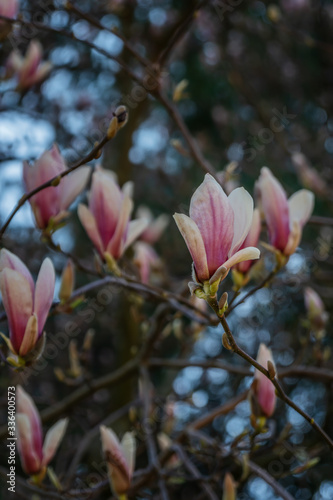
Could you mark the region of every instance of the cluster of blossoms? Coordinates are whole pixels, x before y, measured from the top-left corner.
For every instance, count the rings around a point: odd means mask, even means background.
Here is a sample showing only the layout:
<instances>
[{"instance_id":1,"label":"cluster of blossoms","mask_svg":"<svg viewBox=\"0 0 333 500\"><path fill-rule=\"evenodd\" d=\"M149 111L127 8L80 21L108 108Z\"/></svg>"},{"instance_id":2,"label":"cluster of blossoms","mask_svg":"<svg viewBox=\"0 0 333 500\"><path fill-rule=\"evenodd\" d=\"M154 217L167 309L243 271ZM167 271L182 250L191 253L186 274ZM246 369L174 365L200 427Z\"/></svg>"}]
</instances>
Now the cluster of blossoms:
<instances>
[{"instance_id":1,"label":"cluster of blossoms","mask_svg":"<svg viewBox=\"0 0 333 500\"><path fill-rule=\"evenodd\" d=\"M192 196L189 216L175 213L174 218L193 259L193 281L189 285L196 298L210 299L217 296L219 285L232 269L235 285L244 286L250 278L250 270L260 255L258 244L261 232L261 214L265 217L269 240L269 248L275 252L279 265L283 265L299 245L303 227L313 211L314 198L312 193L304 189L296 193L288 200L285 191L269 169L264 167L256 184L257 209L254 206L253 199L244 188L236 188L227 196L219 183L209 173ZM161 216L155 220L148 209L140 207L135 220L130 220L133 210L132 183L128 182L121 189L113 173L97 166L92 174L87 206L81 203L78 207L78 216L87 234L97 251L100 260L115 272L119 271L116 263L134 242L134 259L143 283L148 283L153 269L160 264L159 258L152 245L160 238L168 223L168 217ZM36 282L23 262L10 251L2 249L0 256L0 288L3 304L8 318L9 338L2 335L10 352L7 360L16 367L34 362L42 352L44 340L44 327L53 302L55 283L55 270L49 257L42 263ZM28 198L38 227L47 238L63 224L69 213L68 209L87 185L91 174L91 167L83 166L67 173L67 165L55 144L32 165L24 162L23 175L26 191L35 193ZM38 481L42 480L67 427L67 420L61 420L48 431L43 446L41 421L33 400L18 386L18 447L24 471ZM135 456L135 441L132 433L126 433L120 442L112 430L102 426L100 430L103 449L108 468L111 487L115 495L122 496L130 488ZM269 417L273 414L276 402L275 386L261 371L256 370L251 390L252 413L257 416ZM30 63L19 61L17 54L12 55L11 64L19 76L19 87L31 86L45 70L40 65L39 46L35 44L30 47L27 57ZM310 289L306 289L305 299L309 320L315 328L323 327L327 318L320 298ZM59 296L62 304L70 299L74 285L74 267L69 261L63 271ZM272 354L265 344L260 344L257 362L267 370L275 368ZM47 182L48 187L39 190Z\"/></svg>"},{"instance_id":2,"label":"cluster of blossoms","mask_svg":"<svg viewBox=\"0 0 333 500\"><path fill-rule=\"evenodd\" d=\"M295 252L301 238L303 226L312 214L314 203L314 194L304 189L296 192L288 201L284 189L268 168L264 167L256 184L256 191L258 203L258 209L253 209L253 200L249 193L243 188L236 188L227 196L220 185L210 174L206 174L204 181L197 189L191 198L190 207L190 217L183 214L175 214L174 218L191 254L193 261L193 281L190 285L191 291L204 298L208 294L214 294L221 280L225 278L231 268L235 267L237 273L247 274L255 260L259 258L260 253L257 247L261 231L260 212L264 215L268 229L270 248L275 252L279 260L285 262L291 254Z\"/></svg>"},{"instance_id":3,"label":"cluster of blossoms","mask_svg":"<svg viewBox=\"0 0 333 500\"><path fill-rule=\"evenodd\" d=\"M23 469L27 475L31 476L35 483L40 483L45 476L48 466L55 454L62 440L68 425L68 418L61 419L50 428L46 434L43 443L43 431L39 413L32 399L20 385L16 387L16 402L17 412L16 416L17 434L17 443ZM134 468L135 454L135 440L132 433L125 433L120 443L116 435L111 429L101 426L100 431L103 451L107 465L111 488L117 497L127 492L130 486Z\"/></svg>"}]
</instances>

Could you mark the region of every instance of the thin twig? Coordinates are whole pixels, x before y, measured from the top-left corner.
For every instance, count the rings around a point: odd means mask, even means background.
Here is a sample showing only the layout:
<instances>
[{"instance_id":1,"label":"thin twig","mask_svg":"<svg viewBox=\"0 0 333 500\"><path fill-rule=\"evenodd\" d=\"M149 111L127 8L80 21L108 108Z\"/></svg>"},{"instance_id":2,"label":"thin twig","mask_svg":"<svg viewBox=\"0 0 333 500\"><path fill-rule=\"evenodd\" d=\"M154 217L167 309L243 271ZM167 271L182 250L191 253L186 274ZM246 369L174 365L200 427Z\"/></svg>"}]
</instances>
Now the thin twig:
<instances>
[{"instance_id":1,"label":"thin twig","mask_svg":"<svg viewBox=\"0 0 333 500\"><path fill-rule=\"evenodd\" d=\"M106 134L99 143L83 158L79 160L71 167L50 179L49 181L45 182L39 186L22 196L3 226L0 230L0 240L10 223L13 218L20 208L33 196L45 188L57 185L61 179L80 167L81 166L96 158L99 155L100 151L103 147L110 139Z\"/></svg>"}]
</instances>

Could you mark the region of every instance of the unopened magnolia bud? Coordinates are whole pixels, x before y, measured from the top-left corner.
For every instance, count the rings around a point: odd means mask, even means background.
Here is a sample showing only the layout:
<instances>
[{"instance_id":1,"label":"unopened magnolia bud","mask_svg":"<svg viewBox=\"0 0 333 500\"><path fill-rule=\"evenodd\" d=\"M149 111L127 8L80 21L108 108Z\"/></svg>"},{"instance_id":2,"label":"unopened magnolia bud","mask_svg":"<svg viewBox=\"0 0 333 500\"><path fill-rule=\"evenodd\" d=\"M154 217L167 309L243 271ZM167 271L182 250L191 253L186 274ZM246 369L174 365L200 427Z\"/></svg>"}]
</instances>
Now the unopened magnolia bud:
<instances>
[{"instance_id":1,"label":"unopened magnolia bud","mask_svg":"<svg viewBox=\"0 0 333 500\"><path fill-rule=\"evenodd\" d=\"M118 120L116 116L114 116L110 122L107 132L107 137L110 139L114 138L117 133L118 129Z\"/></svg>"},{"instance_id":2,"label":"unopened magnolia bud","mask_svg":"<svg viewBox=\"0 0 333 500\"><path fill-rule=\"evenodd\" d=\"M185 149L180 140L176 139L172 139L171 141L170 139L170 145L183 156L185 157L189 157L190 156L188 151Z\"/></svg>"},{"instance_id":3,"label":"unopened magnolia bud","mask_svg":"<svg viewBox=\"0 0 333 500\"><path fill-rule=\"evenodd\" d=\"M276 371L274 363L270 360L268 360L267 363L267 367L269 374L269 375L272 380L274 379L276 375Z\"/></svg>"},{"instance_id":4,"label":"unopened magnolia bud","mask_svg":"<svg viewBox=\"0 0 333 500\"><path fill-rule=\"evenodd\" d=\"M221 500L236 500L236 484L232 475L228 472L225 475L223 486L223 499Z\"/></svg>"},{"instance_id":5,"label":"unopened magnolia bud","mask_svg":"<svg viewBox=\"0 0 333 500\"><path fill-rule=\"evenodd\" d=\"M61 282L59 293L59 299L63 302L67 302L70 298L72 294L74 288L75 278L75 271L73 262L69 259L62 273Z\"/></svg>"},{"instance_id":6,"label":"unopened magnolia bud","mask_svg":"<svg viewBox=\"0 0 333 500\"><path fill-rule=\"evenodd\" d=\"M224 292L221 296L218 302L219 312L220 315L223 315L228 306L228 293L226 292Z\"/></svg>"},{"instance_id":7,"label":"unopened magnolia bud","mask_svg":"<svg viewBox=\"0 0 333 500\"><path fill-rule=\"evenodd\" d=\"M228 350L232 350L232 348L230 344L227 336L225 332L222 337L222 343L224 347Z\"/></svg>"},{"instance_id":8,"label":"unopened magnolia bud","mask_svg":"<svg viewBox=\"0 0 333 500\"><path fill-rule=\"evenodd\" d=\"M115 110L114 115L117 119L118 124L118 128L121 128L126 125L126 124L128 120L128 111L126 107L122 105L121 105Z\"/></svg>"},{"instance_id":9,"label":"unopened magnolia bud","mask_svg":"<svg viewBox=\"0 0 333 500\"><path fill-rule=\"evenodd\" d=\"M56 177L51 183L52 186L54 187L58 186L61 180L62 179L60 175Z\"/></svg>"},{"instance_id":10,"label":"unopened magnolia bud","mask_svg":"<svg viewBox=\"0 0 333 500\"><path fill-rule=\"evenodd\" d=\"M186 93L185 95L184 92L184 91L188 85L189 81L185 79L180 82L177 85L174 90L173 95L173 101L176 102L177 102L187 97Z\"/></svg>"}]
</instances>

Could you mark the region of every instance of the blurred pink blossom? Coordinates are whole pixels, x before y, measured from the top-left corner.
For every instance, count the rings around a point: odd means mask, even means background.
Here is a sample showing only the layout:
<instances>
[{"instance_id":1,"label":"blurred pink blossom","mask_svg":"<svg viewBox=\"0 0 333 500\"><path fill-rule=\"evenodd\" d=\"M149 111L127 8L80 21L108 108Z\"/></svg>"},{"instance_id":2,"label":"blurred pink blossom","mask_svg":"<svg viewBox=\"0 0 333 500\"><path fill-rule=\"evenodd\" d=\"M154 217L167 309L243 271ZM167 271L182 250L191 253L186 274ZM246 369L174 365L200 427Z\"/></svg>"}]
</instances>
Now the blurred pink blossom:
<instances>
[{"instance_id":1,"label":"blurred pink blossom","mask_svg":"<svg viewBox=\"0 0 333 500\"><path fill-rule=\"evenodd\" d=\"M258 199L258 203L263 213L267 223L269 235L270 244L285 255L289 256L294 253L301 240L302 232L303 227L310 217L313 211L314 205L314 197L313 193L307 190L303 189L293 194L288 200L285 192L282 186L267 167L263 167L259 178L256 184L256 190Z\"/></svg>"},{"instance_id":2,"label":"blurred pink blossom","mask_svg":"<svg viewBox=\"0 0 333 500\"><path fill-rule=\"evenodd\" d=\"M46 229L50 222L55 225L63 220L68 214L67 209L84 188L86 186L90 172L90 167L84 166L71 173L61 179L58 185L48 187L42 190L29 199L35 218L37 226L41 229ZM56 144L48 151L44 152L40 158L31 166L26 162L24 162L23 171L23 175L26 191L29 192L58 175L67 170L66 165Z\"/></svg>"},{"instance_id":3,"label":"blurred pink blossom","mask_svg":"<svg viewBox=\"0 0 333 500\"><path fill-rule=\"evenodd\" d=\"M97 167L92 177L92 184L89 196L89 208L81 203L78 208L78 216L88 235L103 259L107 253L116 260L120 258L128 246L132 244L134 240L138 238L147 225L147 221L142 219L130 221L131 213L133 209L133 202L131 198L132 186L131 182L126 183L121 191L112 174L100 167Z\"/></svg>"},{"instance_id":4,"label":"blurred pink blossom","mask_svg":"<svg viewBox=\"0 0 333 500\"><path fill-rule=\"evenodd\" d=\"M43 442L43 435L40 417L37 409L31 397L25 392L21 386L17 386L16 391L16 410L17 444L22 466L27 475L34 476L38 476L38 481L42 480L46 472L46 467L52 459L65 433L68 423L68 419L62 419L52 426L47 433Z\"/></svg>"}]
</instances>

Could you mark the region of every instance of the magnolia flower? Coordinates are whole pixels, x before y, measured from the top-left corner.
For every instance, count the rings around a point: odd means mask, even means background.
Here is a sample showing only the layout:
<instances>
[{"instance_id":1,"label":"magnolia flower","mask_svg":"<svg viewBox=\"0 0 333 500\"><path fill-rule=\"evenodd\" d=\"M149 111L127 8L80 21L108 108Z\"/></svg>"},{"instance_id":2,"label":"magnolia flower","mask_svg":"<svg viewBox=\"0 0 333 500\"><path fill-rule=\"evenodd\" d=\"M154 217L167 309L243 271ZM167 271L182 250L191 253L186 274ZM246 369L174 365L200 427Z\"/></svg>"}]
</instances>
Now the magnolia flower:
<instances>
[{"instance_id":1,"label":"magnolia flower","mask_svg":"<svg viewBox=\"0 0 333 500\"><path fill-rule=\"evenodd\" d=\"M307 190L303 189L295 193L287 200L286 194L282 186L267 167L264 167L256 184L256 188L259 200L259 204L264 214L268 228L270 244L286 256L289 256L294 253L301 240L302 232L303 227L310 217L314 207L314 197L313 193Z\"/></svg>"},{"instance_id":2,"label":"magnolia flower","mask_svg":"<svg viewBox=\"0 0 333 500\"><path fill-rule=\"evenodd\" d=\"M315 330L320 330L324 328L328 320L328 314L325 309L325 305L320 297L317 292L310 287L306 287L304 292L304 296L305 306L307 311L307 315L311 325Z\"/></svg>"},{"instance_id":3,"label":"magnolia flower","mask_svg":"<svg viewBox=\"0 0 333 500\"><path fill-rule=\"evenodd\" d=\"M55 274L53 265L50 259L46 258L43 262L41 267L35 284L29 271L23 262L16 256L7 250L2 249L0 253L0 287L3 303L8 319L10 338L7 342L10 349L13 353L22 357L26 356L35 346L42 334L45 323L52 303L55 284Z\"/></svg>"},{"instance_id":4,"label":"magnolia flower","mask_svg":"<svg viewBox=\"0 0 333 500\"><path fill-rule=\"evenodd\" d=\"M148 225L146 229L142 233L140 236L140 240L150 244L154 244L159 239L166 228L169 222L169 218L164 214L162 214L155 219L153 218L153 214L149 208L144 206L140 206L136 213L139 219L146 220Z\"/></svg>"},{"instance_id":5,"label":"magnolia flower","mask_svg":"<svg viewBox=\"0 0 333 500\"><path fill-rule=\"evenodd\" d=\"M11 19L16 18L18 12L19 6L19 0L0 0L0 15ZM0 20L0 41L4 40L10 32L12 28L12 24L3 20Z\"/></svg>"},{"instance_id":6,"label":"magnolia flower","mask_svg":"<svg viewBox=\"0 0 333 500\"><path fill-rule=\"evenodd\" d=\"M191 254L193 260L196 282L214 281L222 270L226 274L232 266L240 262L259 258L260 253L257 248L251 247L240 249L249 231L252 222L253 210L253 199L244 188L237 188L227 196L221 187L210 174L206 174L204 181L197 189L191 198L190 209L190 217L182 214L175 214L174 218Z\"/></svg>"},{"instance_id":7,"label":"magnolia flower","mask_svg":"<svg viewBox=\"0 0 333 500\"><path fill-rule=\"evenodd\" d=\"M38 41L32 40L28 47L24 57L16 50L12 51L6 63L7 77L16 76L18 83L18 89L27 89L44 80L50 71L52 66L50 62L42 62L42 56L43 50L41 45Z\"/></svg>"},{"instance_id":8,"label":"magnolia flower","mask_svg":"<svg viewBox=\"0 0 333 500\"><path fill-rule=\"evenodd\" d=\"M247 247L257 247L261 230L261 226L260 213L256 207L253 212L253 217L251 226L249 231L245 239L240 248L240 250ZM248 272L253 264L254 264L253 260L250 260L241 262L234 267L239 272L244 274Z\"/></svg>"},{"instance_id":9,"label":"magnolia flower","mask_svg":"<svg viewBox=\"0 0 333 500\"><path fill-rule=\"evenodd\" d=\"M100 167L97 167L92 177L92 183L91 190L89 194L89 208L81 203L78 208L78 216L88 235L103 258L108 254L116 260L120 258L128 246L140 235L147 225L146 221L141 219L130 221L130 217L133 207L133 202L131 198L132 187L132 183L126 183L121 190L117 183L115 182L113 174Z\"/></svg>"},{"instance_id":10,"label":"magnolia flower","mask_svg":"<svg viewBox=\"0 0 333 500\"><path fill-rule=\"evenodd\" d=\"M65 433L68 422L68 418L60 420L50 428L46 435L43 443L43 435L40 417L37 409L31 397L25 392L21 386L17 386L16 391L16 407L17 411L16 416L17 444L22 466L27 475L38 476L38 480L41 481L45 475L47 466L54 456L61 441Z\"/></svg>"},{"instance_id":11,"label":"magnolia flower","mask_svg":"<svg viewBox=\"0 0 333 500\"><path fill-rule=\"evenodd\" d=\"M273 384L263 373L256 369L254 377L255 382L254 387L254 395L255 399L259 406L260 411L264 416L270 417L273 413L275 408L276 400L275 388ZM259 349L257 357L257 362L265 368L268 369L268 360L272 363L273 367L275 367L273 358L271 350L267 348L266 344L261 343Z\"/></svg>"},{"instance_id":12,"label":"magnolia flower","mask_svg":"<svg viewBox=\"0 0 333 500\"><path fill-rule=\"evenodd\" d=\"M37 226L41 229L46 229L50 222L56 225L68 215L67 209L83 189L86 185L90 172L90 167L84 166L69 174L61 179L58 185L48 187L40 191L29 199L35 218ZM26 162L24 162L23 171L23 176L25 185L27 192L31 191L46 182L64 172L67 168L57 146L58 145L54 145L49 151L44 152L40 158L31 166Z\"/></svg>"},{"instance_id":13,"label":"magnolia flower","mask_svg":"<svg viewBox=\"0 0 333 500\"><path fill-rule=\"evenodd\" d=\"M152 246L142 241L137 241L134 246L134 263L138 266L141 280L144 284L148 284L151 272L154 268L157 268L160 263L159 257Z\"/></svg>"},{"instance_id":14,"label":"magnolia flower","mask_svg":"<svg viewBox=\"0 0 333 500\"><path fill-rule=\"evenodd\" d=\"M18 12L19 6L19 1L17 0L0 0L0 15L9 18L15 18Z\"/></svg>"},{"instance_id":15,"label":"magnolia flower","mask_svg":"<svg viewBox=\"0 0 333 500\"><path fill-rule=\"evenodd\" d=\"M113 430L101 425L100 429L103 452L107 463L108 472L111 488L115 495L119 496L124 494L129 490L134 469L135 457L135 452L136 448L135 441L133 434L129 432L125 433L120 443Z\"/></svg>"}]
</instances>

